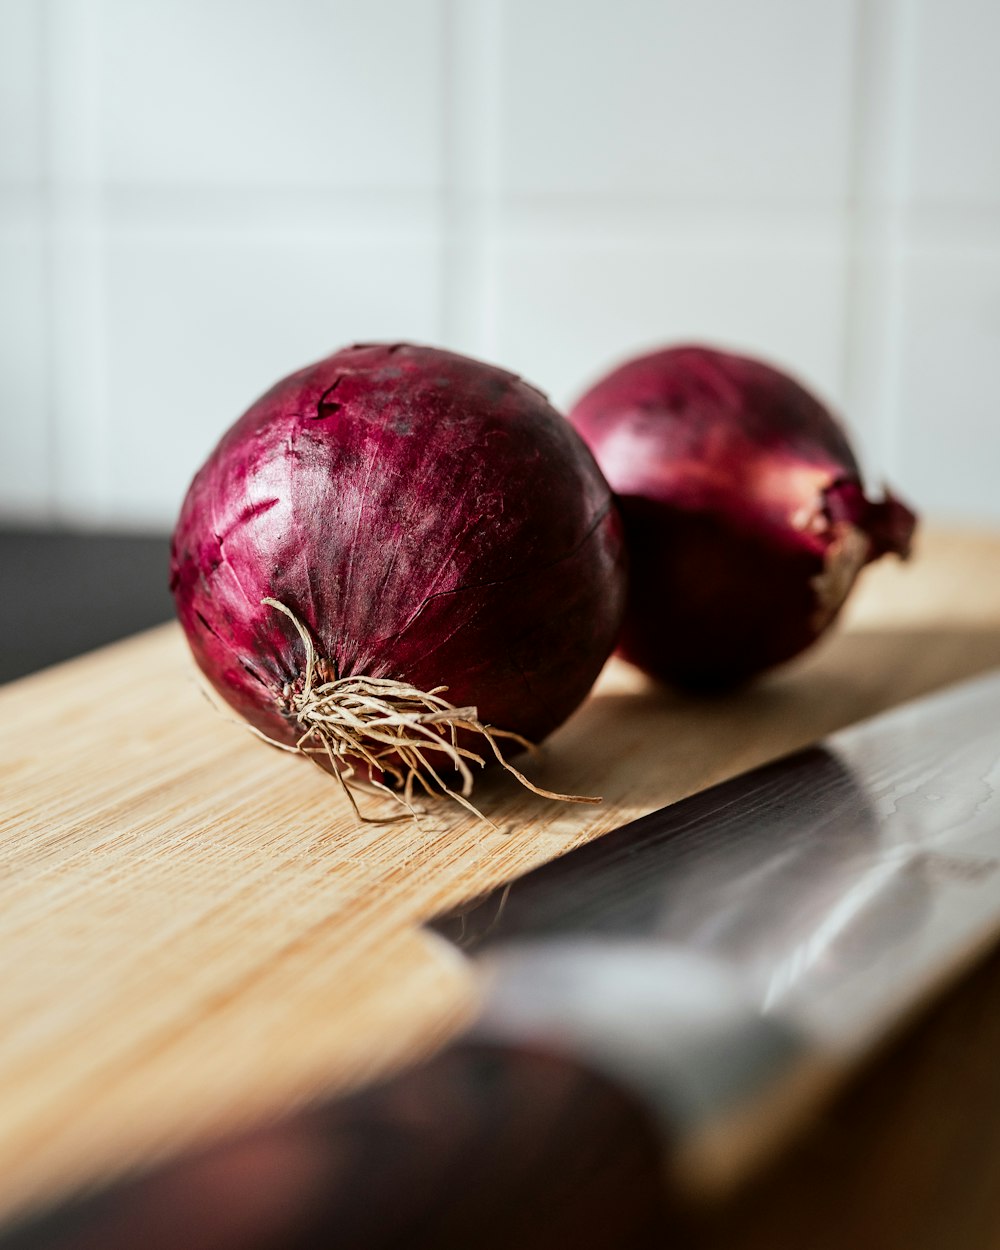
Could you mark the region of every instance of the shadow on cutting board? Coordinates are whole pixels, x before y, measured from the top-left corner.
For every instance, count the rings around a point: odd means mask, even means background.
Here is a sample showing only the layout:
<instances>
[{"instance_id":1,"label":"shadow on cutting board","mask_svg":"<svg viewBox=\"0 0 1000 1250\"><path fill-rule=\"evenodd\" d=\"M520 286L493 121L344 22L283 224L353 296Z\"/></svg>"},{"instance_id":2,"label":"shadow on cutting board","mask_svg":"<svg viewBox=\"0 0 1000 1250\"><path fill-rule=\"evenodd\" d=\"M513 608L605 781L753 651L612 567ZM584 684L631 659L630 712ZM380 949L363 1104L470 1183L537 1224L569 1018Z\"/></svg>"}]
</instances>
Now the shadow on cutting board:
<instances>
[{"instance_id":1,"label":"shadow on cutting board","mask_svg":"<svg viewBox=\"0 0 1000 1250\"><path fill-rule=\"evenodd\" d=\"M672 776L677 784L671 800L811 743L839 729L911 699L1000 667L1000 630L946 625L936 627L845 630L825 640L806 656L740 690L724 695L700 697L682 695L647 679L632 690L598 690L551 739L537 760L520 756L519 767L546 787L568 793L589 793L594 777L606 778L603 792L607 801L627 801L639 808L661 806L665 801L664 776ZM607 742L614 740L619 758L632 760L619 792L607 777ZM480 782L481 795L503 787L506 779L491 777ZM719 760L718 772L705 774L705 760Z\"/></svg>"}]
</instances>

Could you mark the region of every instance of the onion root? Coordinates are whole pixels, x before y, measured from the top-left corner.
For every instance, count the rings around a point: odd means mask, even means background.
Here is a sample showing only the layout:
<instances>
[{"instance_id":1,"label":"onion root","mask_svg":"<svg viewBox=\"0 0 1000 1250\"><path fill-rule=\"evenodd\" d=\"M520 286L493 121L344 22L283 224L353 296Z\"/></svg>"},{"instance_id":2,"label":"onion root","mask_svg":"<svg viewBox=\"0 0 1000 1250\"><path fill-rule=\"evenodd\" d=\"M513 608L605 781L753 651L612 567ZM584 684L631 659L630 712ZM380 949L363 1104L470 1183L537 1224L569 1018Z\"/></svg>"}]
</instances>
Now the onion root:
<instances>
[{"instance_id":1,"label":"onion root","mask_svg":"<svg viewBox=\"0 0 1000 1250\"><path fill-rule=\"evenodd\" d=\"M300 682L286 684L277 698L281 709L302 731L294 746L279 742L257 730L253 731L281 749L313 758L325 757L359 819L370 824L418 816L414 798L418 789L428 796L443 793L489 824L494 824L469 800L475 783L471 765L484 766L487 759L459 742L459 733L478 735L504 769L533 794L549 799L588 804L601 803L601 798L556 793L535 785L505 758L497 740L512 741L529 752L538 748L519 734L482 723L475 707L457 707L442 697L448 687L440 686L426 692L399 680L362 676L338 677L317 653L311 633L288 606L267 596L260 602L286 616L299 634L305 650L305 665ZM363 780L404 807L405 812L392 818L369 818L360 811L355 794L359 767L366 772ZM440 773L455 772L461 781L458 788L449 785ZM383 776L391 777L395 788L378 779Z\"/></svg>"}]
</instances>

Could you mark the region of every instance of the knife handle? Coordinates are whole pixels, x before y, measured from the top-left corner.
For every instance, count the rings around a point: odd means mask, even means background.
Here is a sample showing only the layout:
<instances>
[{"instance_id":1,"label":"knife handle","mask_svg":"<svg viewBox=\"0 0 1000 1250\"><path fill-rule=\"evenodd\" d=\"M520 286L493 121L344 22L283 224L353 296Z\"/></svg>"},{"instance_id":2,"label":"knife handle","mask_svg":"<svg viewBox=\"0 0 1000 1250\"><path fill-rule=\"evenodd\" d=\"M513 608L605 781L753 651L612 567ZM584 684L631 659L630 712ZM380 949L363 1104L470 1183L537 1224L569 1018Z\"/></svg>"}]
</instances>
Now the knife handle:
<instances>
[{"instance_id":1,"label":"knife handle","mask_svg":"<svg viewBox=\"0 0 1000 1250\"><path fill-rule=\"evenodd\" d=\"M661 1244L667 1220L661 1140L637 1104L608 1080L569 1060L505 1045L466 1041L380 1085L297 1114L65 1207L0 1241L0 1250L263 1250L388 1250L389 1246L417 1250L555 1250L639 1250Z\"/></svg>"}]
</instances>

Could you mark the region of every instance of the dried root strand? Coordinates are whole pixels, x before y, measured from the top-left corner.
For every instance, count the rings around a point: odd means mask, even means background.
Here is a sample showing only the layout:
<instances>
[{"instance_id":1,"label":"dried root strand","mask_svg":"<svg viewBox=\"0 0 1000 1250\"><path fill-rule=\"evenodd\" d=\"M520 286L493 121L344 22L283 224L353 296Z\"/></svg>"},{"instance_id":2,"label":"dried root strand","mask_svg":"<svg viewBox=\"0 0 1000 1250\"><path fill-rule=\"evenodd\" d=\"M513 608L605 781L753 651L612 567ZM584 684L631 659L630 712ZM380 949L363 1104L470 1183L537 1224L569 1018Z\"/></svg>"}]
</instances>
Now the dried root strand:
<instances>
[{"instance_id":1,"label":"dried root strand","mask_svg":"<svg viewBox=\"0 0 1000 1250\"><path fill-rule=\"evenodd\" d=\"M318 658L310 631L286 605L269 597L260 602L287 616L302 640L306 658L300 690L286 685L281 697L283 705L303 731L294 746L278 743L282 748L312 757L325 756L360 821L379 822L361 814L354 792L359 779L401 804L405 812L387 819L417 818L416 794L445 794L488 823L492 824L469 799L475 782L471 765L485 766L486 758L458 742L460 732L479 736L502 767L527 789L541 797L566 802L599 803L599 798L554 793L534 784L505 759L497 740L505 739L533 751L535 746L520 735L481 723L475 707L457 707L443 698L446 686L424 691L398 680L360 676L328 679L329 665ZM441 772L456 773L461 785L456 789L443 779ZM379 779L388 774L398 788L391 788ZM368 775L358 779L359 767Z\"/></svg>"}]
</instances>

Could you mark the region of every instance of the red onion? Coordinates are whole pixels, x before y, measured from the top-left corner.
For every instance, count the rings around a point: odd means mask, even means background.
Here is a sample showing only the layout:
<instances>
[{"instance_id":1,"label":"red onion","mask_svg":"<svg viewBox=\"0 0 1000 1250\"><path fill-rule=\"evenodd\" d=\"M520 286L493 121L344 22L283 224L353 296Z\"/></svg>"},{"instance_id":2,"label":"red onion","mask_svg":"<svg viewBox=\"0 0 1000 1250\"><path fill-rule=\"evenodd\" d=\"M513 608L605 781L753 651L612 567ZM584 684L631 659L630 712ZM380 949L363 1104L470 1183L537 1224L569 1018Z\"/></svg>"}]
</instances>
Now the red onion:
<instances>
[{"instance_id":1,"label":"red onion","mask_svg":"<svg viewBox=\"0 0 1000 1250\"><path fill-rule=\"evenodd\" d=\"M618 498L624 520L632 573L620 650L627 659L661 680L690 689L731 687L801 652L823 633L837 616L862 566L888 552L907 557L916 517L889 492L877 503L864 496L857 463L842 428L820 401L787 375L757 360L696 346L683 346L632 359L603 378L579 400L569 416L594 453Z\"/></svg>"},{"instance_id":2,"label":"red onion","mask_svg":"<svg viewBox=\"0 0 1000 1250\"><path fill-rule=\"evenodd\" d=\"M319 757L340 777L357 769L376 784L395 778L407 803L415 785L452 792L450 777L459 771L463 796L472 787L468 765L473 738L500 758L497 738L540 741L584 699L614 644L625 600L622 528L607 485L582 440L538 391L510 373L442 350L399 344L352 346L290 376L265 393L226 433L189 488L173 537L170 579L180 621L201 670L224 699L272 742Z\"/></svg>"}]
</instances>

